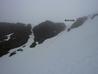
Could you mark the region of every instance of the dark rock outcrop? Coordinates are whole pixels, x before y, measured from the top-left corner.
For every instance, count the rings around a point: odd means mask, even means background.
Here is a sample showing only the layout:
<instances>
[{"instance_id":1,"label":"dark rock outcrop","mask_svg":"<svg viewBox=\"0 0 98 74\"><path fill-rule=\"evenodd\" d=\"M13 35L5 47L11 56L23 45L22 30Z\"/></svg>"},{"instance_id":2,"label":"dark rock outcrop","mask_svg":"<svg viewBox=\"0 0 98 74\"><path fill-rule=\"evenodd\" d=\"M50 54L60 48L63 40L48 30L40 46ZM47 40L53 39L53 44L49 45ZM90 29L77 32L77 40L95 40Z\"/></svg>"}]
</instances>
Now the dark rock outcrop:
<instances>
[{"instance_id":1,"label":"dark rock outcrop","mask_svg":"<svg viewBox=\"0 0 98 74\"><path fill-rule=\"evenodd\" d=\"M15 48L22 46L26 43L27 43L28 39L29 39L29 35L31 35L33 30L34 35L34 41L31 45L30 47L35 47L37 45L37 41L39 45L40 44L42 43L47 39L55 36L61 32L65 30L66 26L64 23L55 23L50 21L46 21L44 22L43 22L33 28L32 28L30 24L26 25L22 23L11 23L1 22L0 25L0 57L2 57L4 55L9 53L9 51ZM10 53L9 57L10 57L16 54L16 51L13 51L15 52ZM18 49L17 51L23 51L23 49Z\"/></svg>"},{"instance_id":2,"label":"dark rock outcrop","mask_svg":"<svg viewBox=\"0 0 98 74\"><path fill-rule=\"evenodd\" d=\"M34 37L34 41L30 47L31 47L31 48L36 46L37 45L36 43L37 41L39 45L40 44L43 43L46 39L51 38L55 36L61 32L65 30L66 26L64 23L55 23L50 21L47 21L43 22L33 28Z\"/></svg>"},{"instance_id":3,"label":"dark rock outcrop","mask_svg":"<svg viewBox=\"0 0 98 74\"><path fill-rule=\"evenodd\" d=\"M69 27L67 31L70 31L72 29L77 28L84 24L84 22L89 18L87 16L83 16L83 17L76 18L78 19L72 24L70 28Z\"/></svg>"},{"instance_id":4,"label":"dark rock outcrop","mask_svg":"<svg viewBox=\"0 0 98 74\"><path fill-rule=\"evenodd\" d=\"M15 51L11 53L10 53L9 57L10 57L16 54L16 51Z\"/></svg>"},{"instance_id":5,"label":"dark rock outcrop","mask_svg":"<svg viewBox=\"0 0 98 74\"><path fill-rule=\"evenodd\" d=\"M17 51L23 51L23 49L19 48L21 49L17 49Z\"/></svg>"},{"instance_id":6,"label":"dark rock outcrop","mask_svg":"<svg viewBox=\"0 0 98 74\"><path fill-rule=\"evenodd\" d=\"M29 36L31 33L31 25L30 24L26 25L22 23L9 23L1 22L0 25L0 57L8 53L9 51L10 50L14 48L18 47L24 44L28 41ZM10 35L9 39L8 40L8 35Z\"/></svg>"},{"instance_id":7,"label":"dark rock outcrop","mask_svg":"<svg viewBox=\"0 0 98 74\"><path fill-rule=\"evenodd\" d=\"M91 18L92 19L94 19L97 15L98 17L98 13L94 14L93 14Z\"/></svg>"}]
</instances>

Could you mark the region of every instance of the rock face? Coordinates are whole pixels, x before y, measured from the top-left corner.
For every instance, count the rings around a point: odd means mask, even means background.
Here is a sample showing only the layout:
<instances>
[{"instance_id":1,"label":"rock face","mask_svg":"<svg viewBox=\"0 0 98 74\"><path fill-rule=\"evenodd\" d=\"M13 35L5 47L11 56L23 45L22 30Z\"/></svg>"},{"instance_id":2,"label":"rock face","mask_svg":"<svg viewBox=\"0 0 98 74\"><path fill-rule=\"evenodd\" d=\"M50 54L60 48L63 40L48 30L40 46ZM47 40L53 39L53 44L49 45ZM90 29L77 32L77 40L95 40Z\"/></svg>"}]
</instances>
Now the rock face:
<instances>
[{"instance_id":1,"label":"rock face","mask_svg":"<svg viewBox=\"0 0 98 74\"><path fill-rule=\"evenodd\" d=\"M38 44L36 44L37 41L39 45L40 44L42 43L47 39L55 36L61 32L65 30L66 27L64 23L55 23L50 21L46 21L44 22L43 22L33 28L34 38L34 43L31 43L33 44L29 47L34 47Z\"/></svg>"},{"instance_id":2,"label":"rock face","mask_svg":"<svg viewBox=\"0 0 98 74\"><path fill-rule=\"evenodd\" d=\"M97 15L98 17L98 13L94 14L91 16L91 19L94 19Z\"/></svg>"},{"instance_id":3,"label":"rock face","mask_svg":"<svg viewBox=\"0 0 98 74\"><path fill-rule=\"evenodd\" d=\"M10 50L14 48L18 47L26 43L28 39L30 34L31 34L31 25L30 24L26 25L22 23L9 23L1 22L0 25L0 57L8 53L9 51Z\"/></svg>"},{"instance_id":4,"label":"rock face","mask_svg":"<svg viewBox=\"0 0 98 74\"><path fill-rule=\"evenodd\" d=\"M55 36L64 30L65 30L66 27L64 23L55 23L50 21L46 21L44 22L43 22L33 28L32 28L30 24L26 25L22 23L11 23L1 22L0 25L0 57L1 57L6 54L10 52L8 51L11 50L15 48L19 47L25 44L25 42L26 44L29 38L29 35L33 34L32 33L33 30L34 36L34 41L30 47L34 47L36 46L36 42L38 42L40 44L42 43L47 39ZM16 51L15 51L11 53L10 53L9 57L10 57L16 54ZM20 50L16 50L19 51L23 51L22 49L18 49Z\"/></svg>"},{"instance_id":5,"label":"rock face","mask_svg":"<svg viewBox=\"0 0 98 74\"><path fill-rule=\"evenodd\" d=\"M10 57L16 54L16 51L15 51L11 53L10 53L9 57Z\"/></svg>"},{"instance_id":6,"label":"rock face","mask_svg":"<svg viewBox=\"0 0 98 74\"><path fill-rule=\"evenodd\" d=\"M89 18L86 16L81 17L77 18L77 19L71 26L68 30L69 31L72 29L77 28L84 24L84 22Z\"/></svg>"}]
</instances>

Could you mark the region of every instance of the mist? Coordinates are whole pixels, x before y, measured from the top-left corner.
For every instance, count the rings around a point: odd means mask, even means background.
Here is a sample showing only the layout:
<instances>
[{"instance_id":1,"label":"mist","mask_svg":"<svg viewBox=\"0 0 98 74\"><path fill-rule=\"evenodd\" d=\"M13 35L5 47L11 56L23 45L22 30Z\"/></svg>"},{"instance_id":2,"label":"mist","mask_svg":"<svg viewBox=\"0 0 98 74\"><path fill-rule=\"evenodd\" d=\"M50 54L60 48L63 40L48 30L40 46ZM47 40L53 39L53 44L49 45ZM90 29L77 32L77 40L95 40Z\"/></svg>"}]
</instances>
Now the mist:
<instances>
[{"instance_id":1,"label":"mist","mask_svg":"<svg viewBox=\"0 0 98 74\"><path fill-rule=\"evenodd\" d=\"M16 0L18 1L14 0L1 0L0 3L0 21L3 22L1 21L8 22L15 22L30 23L33 25L35 25L41 22L46 20L50 20L58 22L61 21L59 22L64 22L64 19L67 18L78 18L76 17L87 15L98 12L98 10L97 6L98 0L73 0L75 1L69 0Z\"/></svg>"},{"instance_id":2,"label":"mist","mask_svg":"<svg viewBox=\"0 0 98 74\"><path fill-rule=\"evenodd\" d=\"M80 27L72 30L68 32L65 31L53 38L46 40L43 44L39 45L35 48L29 48L28 45L25 49L24 47L25 51L22 53L20 53L10 58L8 58L8 55L3 56L5 57L0 58L0 74L98 74L98 17L97 17L93 19L94 20L89 19ZM96 13L98 13L98 0L0 0L0 22L19 23L31 24L33 26L32 27L39 24L40 23L45 21L48 20L55 22L61 22L67 24L65 25L69 25L71 24L64 21L66 18L69 19L75 19L82 16L87 16ZM28 42L32 43L32 40L28 40ZM26 44L29 45L29 43Z\"/></svg>"}]
</instances>

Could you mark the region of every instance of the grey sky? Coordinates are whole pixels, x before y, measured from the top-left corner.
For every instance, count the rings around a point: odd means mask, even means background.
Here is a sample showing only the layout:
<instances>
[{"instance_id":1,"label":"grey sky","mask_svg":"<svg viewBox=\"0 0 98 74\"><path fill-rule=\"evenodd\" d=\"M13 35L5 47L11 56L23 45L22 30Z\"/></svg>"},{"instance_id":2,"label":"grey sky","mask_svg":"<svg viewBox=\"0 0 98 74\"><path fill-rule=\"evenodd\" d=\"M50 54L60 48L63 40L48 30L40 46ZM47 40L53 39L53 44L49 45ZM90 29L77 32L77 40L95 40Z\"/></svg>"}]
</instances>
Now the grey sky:
<instances>
[{"instance_id":1,"label":"grey sky","mask_svg":"<svg viewBox=\"0 0 98 74\"><path fill-rule=\"evenodd\" d=\"M90 14L97 12L98 12L98 10L97 6L98 0L0 0L0 21L4 21L17 22L21 22L30 23L28 22L36 24L40 22L48 19L50 20L59 21L63 21L65 17L68 18L75 18L79 16Z\"/></svg>"}]
</instances>

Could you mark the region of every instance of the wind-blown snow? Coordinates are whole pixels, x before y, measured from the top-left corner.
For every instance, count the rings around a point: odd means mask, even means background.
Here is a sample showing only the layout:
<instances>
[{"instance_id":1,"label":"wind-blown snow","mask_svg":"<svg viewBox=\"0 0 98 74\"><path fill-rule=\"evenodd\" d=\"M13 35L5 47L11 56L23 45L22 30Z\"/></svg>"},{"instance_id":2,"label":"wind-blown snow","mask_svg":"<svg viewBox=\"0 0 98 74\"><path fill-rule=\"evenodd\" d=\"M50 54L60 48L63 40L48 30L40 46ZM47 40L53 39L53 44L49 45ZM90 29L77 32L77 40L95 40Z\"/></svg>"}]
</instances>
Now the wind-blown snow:
<instances>
[{"instance_id":1,"label":"wind-blown snow","mask_svg":"<svg viewBox=\"0 0 98 74\"><path fill-rule=\"evenodd\" d=\"M93 20L89 19L80 27L72 30L73 31L67 32L63 32L59 35L58 36L51 39L46 40L43 44L39 45L35 48L29 49L31 48L26 47L23 49L27 49L29 50L25 50L24 53L17 54L14 56L10 58L7 58L7 56L5 56L2 58L0 58L0 73L3 74L37 74L97 74L98 72L98 38L98 31L97 29L98 25L97 19L98 21L98 17L94 19Z\"/></svg>"},{"instance_id":2,"label":"wind-blown snow","mask_svg":"<svg viewBox=\"0 0 98 74\"><path fill-rule=\"evenodd\" d=\"M28 46L25 47L23 53L19 52L14 57L13 55L10 59L8 56L9 54L4 56L1 58L0 59L0 74L98 74L98 17L96 17L92 20L93 19L88 19L83 25L68 32L66 31L63 32L57 36L53 38L47 40L42 44L41 44L34 48L29 48L29 46L32 42L34 40L30 40L33 38L30 38L27 44ZM1 0L0 3L0 22L4 21L5 22L16 22L31 23L35 24L31 26L33 26L45 20L50 20L58 22L60 21L60 22L64 21L65 18L70 18L72 19L78 17L83 16L97 12L98 12L98 0ZM66 23L68 26L69 24L68 22L68 24Z\"/></svg>"}]
</instances>

